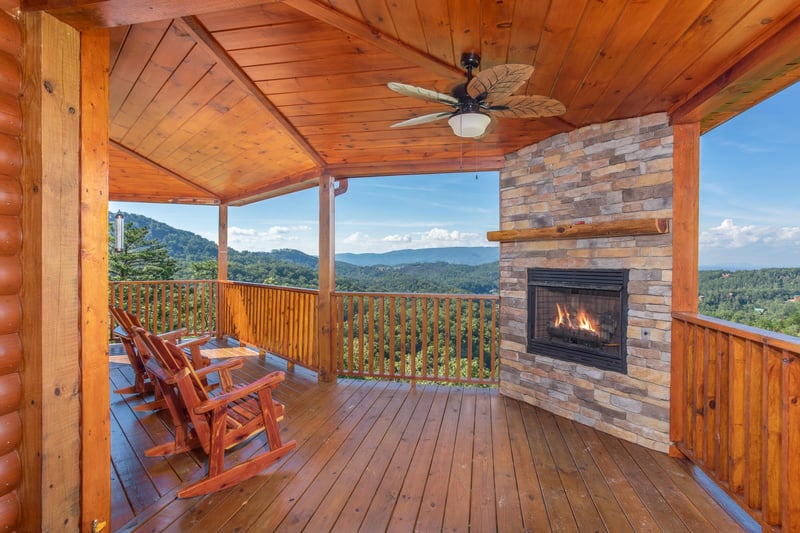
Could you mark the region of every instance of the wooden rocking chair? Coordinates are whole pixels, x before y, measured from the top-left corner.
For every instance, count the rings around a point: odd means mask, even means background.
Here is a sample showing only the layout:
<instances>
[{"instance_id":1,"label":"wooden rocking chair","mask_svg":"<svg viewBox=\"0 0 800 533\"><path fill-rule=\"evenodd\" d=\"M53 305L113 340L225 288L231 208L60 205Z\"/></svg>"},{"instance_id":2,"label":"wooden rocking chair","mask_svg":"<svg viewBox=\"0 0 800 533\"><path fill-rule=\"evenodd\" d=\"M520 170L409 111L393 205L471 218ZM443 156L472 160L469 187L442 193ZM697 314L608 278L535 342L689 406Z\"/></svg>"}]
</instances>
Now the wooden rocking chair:
<instances>
[{"instance_id":1,"label":"wooden rocking chair","mask_svg":"<svg viewBox=\"0 0 800 533\"><path fill-rule=\"evenodd\" d=\"M275 371L249 384L233 386L230 370L243 364L243 360L232 360L226 369L218 368L221 390L214 396L210 396L201 379L213 366L195 372L182 350L176 345L137 328L135 333L146 342L152 356L145 364L161 389L176 428L175 442L147 450L144 454L150 456L182 452L201 447L208 456L207 477L179 490L176 495L180 498L192 497L215 492L235 485L256 475L285 455L297 445L295 441L282 443L277 424L283 418L284 406L272 398L272 390L286 377L282 371ZM225 465L225 451L262 432L266 434L268 449L226 470Z\"/></svg>"},{"instance_id":2,"label":"wooden rocking chair","mask_svg":"<svg viewBox=\"0 0 800 533\"><path fill-rule=\"evenodd\" d=\"M163 409L164 405L158 388L154 387L154 383L145 367L145 361L149 356L148 352L143 353L136 345L134 333L134 328L144 328L137 316L119 307L109 306L110 313L119 326L114 330L114 334L123 346L134 374L134 382L132 386L117 389L113 392L120 394L138 394L143 395L154 393L156 397L155 401L135 406L134 410L141 411ZM208 341L211 337L200 337L180 344L181 347L189 351L193 362L203 367L209 365L209 360L201 355L200 347ZM160 337L174 343L179 343L181 339L187 332L186 327L161 334Z\"/></svg>"}]
</instances>

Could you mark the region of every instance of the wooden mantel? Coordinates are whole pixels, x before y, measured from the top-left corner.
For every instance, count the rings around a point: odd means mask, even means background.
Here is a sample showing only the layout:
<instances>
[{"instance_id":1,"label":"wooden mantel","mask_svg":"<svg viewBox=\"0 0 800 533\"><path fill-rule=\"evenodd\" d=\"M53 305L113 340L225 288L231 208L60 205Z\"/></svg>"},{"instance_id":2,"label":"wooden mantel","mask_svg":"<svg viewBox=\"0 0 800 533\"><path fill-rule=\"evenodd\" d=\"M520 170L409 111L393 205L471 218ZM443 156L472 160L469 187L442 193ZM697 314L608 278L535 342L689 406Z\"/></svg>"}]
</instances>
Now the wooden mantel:
<instances>
[{"instance_id":1,"label":"wooden mantel","mask_svg":"<svg viewBox=\"0 0 800 533\"><path fill-rule=\"evenodd\" d=\"M487 240L494 242L508 242L554 240L563 239L579 239L626 236L663 234L669 232L669 218L644 218L592 223L581 223L535 228L508 230L503 230L487 232Z\"/></svg>"}]
</instances>

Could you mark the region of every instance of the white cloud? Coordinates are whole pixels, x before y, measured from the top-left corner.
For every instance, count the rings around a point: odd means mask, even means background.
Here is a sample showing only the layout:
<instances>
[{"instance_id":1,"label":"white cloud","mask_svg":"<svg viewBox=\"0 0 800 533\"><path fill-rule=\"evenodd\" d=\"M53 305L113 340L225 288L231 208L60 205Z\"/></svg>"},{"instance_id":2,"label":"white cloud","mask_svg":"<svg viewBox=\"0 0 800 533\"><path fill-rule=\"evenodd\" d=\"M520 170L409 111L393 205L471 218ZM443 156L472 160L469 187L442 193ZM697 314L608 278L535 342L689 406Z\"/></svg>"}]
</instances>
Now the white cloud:
<instances>
[{"instance_id":1,"label":"white cloud","mask_svg":"<svg viewBox=\"0 0 800 533\"><path fill-rule=\"evenodd\" d=\"M399 235L395 234L396 235L389 235L384 237L381 241L388 242L392 242L407 243L412 241L412 237L407 234L403 235Z\"/></svg>"},{"instance_id":2,"label":"white cloud","mask_svg":"<svg viewBox=\"0 0 800 533\"><path fill-rule=\"evenodd\" d=\"M795 246L800 245L800 227L782 227L747 225L739 226L731 219L725 219L718 225L700 233L700 247L721 248L740 248L757 244L770 244L778 246Z\"/></svg>"},{"instance_id":3,"label":"white cloud","mask_svg":"<svg viewBox=\"0 0 800 533\"><path fill-rule=\"evenodd\" d=\"M761 267L796 266L800 255L800 227L779 227L763 225L737 225L733 219L724 219L719 225L701 232L699 237L701 265L745 265Z\"/></svg>"},{"instance_id":4,"label":"white cloud","mask_svg":"<svg viewBox=\"0 0 800 533\"><path fill-rule=\"evenodd\" d=\"M282 226L276 225L263 230L258 230L253 228L229 227L228 234L228 243L230 247L239 250L262 251L270 251L274 249L287 247L299 249L307 253L311 251L305 241L314 242L308 235L312 228L307 225Z\"/></svg>"}]
</instances>

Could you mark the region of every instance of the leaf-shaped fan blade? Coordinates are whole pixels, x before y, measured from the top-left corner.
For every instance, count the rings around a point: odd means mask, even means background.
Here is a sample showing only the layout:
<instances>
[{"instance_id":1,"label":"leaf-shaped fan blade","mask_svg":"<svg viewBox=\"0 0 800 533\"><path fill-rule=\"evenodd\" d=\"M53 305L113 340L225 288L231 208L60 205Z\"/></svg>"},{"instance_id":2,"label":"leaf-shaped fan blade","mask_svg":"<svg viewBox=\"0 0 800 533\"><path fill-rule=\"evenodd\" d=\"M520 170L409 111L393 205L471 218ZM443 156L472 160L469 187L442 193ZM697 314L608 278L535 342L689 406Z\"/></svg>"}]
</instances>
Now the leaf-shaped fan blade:
<instances>
[{"instance_id":1,"label":"leaf-shaped fan blade","mask_svg":"<svg viewBox=\"0 0 800 533\"><path fill-rule=\"evenodd\" d=\"M451 112L440 112L438 113L430 114L412 118L404 121L393 124L390 126L391 128L409 126L417 125L426 123L431 122L452 116L454 114Z\"/></svg>"},{"instance_id":2,"label":"leaf-shaped fan blade","mask_svg":"<svg viewBox=\"0 0 800 533\"><path fill-rule=\"evenodd\" d=\"M564 114L566 110L565 106L559 101L542 95L519 95L517 96L510 96L489 106L489 110L494 117L507 118L535 118L556 116Z\"/></svg>"},{"instance_id":3,"label":"leaf-shaped fan blade","mask_svg":"<svg viewBox=\"0 0 800 533\"><path fill-rule=\"evenodd\" d=\"M534 70L533 66L522 64L503 64L480 72L471 80L467 87L467 93L473 98L480 101L492 102L504 99L509 96L527 82Z\"/></svg>"},{"instance_id":4,"label":"leaf-shaped fan blade","mask_svg":"<svg viewBox=\"0 0 800 533\"><path fill-rule=\"evenodd\" d=\"M387 85L389 89L402 95L421 99L432 102L441 103L457 107L458 105L458 100L451 96L431 90L396 82L389 82Z\"/></svg>"}]
</instances>

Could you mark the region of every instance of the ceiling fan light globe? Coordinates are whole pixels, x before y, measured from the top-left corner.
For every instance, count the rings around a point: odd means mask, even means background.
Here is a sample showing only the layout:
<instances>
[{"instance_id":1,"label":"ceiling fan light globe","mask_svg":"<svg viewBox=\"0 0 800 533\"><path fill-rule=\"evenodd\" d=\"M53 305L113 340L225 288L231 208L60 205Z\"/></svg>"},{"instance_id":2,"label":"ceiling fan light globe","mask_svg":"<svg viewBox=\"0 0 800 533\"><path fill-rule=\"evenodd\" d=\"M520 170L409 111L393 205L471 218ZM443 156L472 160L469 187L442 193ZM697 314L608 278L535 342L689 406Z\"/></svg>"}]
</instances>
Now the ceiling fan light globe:
<instances>
[{"instance_id":1,"label":"ceiling fan light globe","mask_svg":"<svg viewBox=\"0 0 800 533\"><path fill-rule=\"evenodd\" d=\"M448 122L456 136L470 138L478 137L484 134L491 120L489 116L483 113L472 112L468 113L460 113L451 117Z\"/></svg>"}]
</instances>

